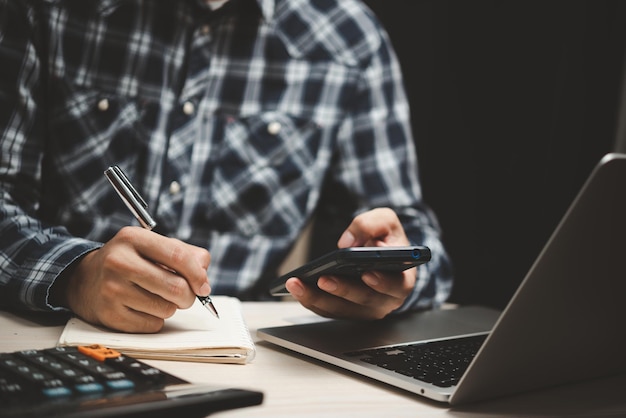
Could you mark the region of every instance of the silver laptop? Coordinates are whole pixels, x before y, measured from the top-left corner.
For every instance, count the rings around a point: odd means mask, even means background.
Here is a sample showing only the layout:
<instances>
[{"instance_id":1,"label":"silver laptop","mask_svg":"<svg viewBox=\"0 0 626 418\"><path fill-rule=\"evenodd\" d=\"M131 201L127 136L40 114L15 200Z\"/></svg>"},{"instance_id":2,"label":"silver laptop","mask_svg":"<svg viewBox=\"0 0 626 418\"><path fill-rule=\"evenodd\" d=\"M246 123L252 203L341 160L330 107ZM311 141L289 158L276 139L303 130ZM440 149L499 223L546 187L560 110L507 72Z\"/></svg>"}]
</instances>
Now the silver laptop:
<instances>
[{"instance_id":1,"label":"silver laptop","mask_svg":"<svg viewBox=\"0 0 626 418\"><path fill-rule=\"evenodd\" d=\"M258 336L269 342L419 395L455 405L626 372L626 210L626 154L608 154L597 165L505 309L502 313L483 307L463 307L451 310L438 310L402 315L373 322L333 321L258 329Z\"/></svg>"}]
</instances>

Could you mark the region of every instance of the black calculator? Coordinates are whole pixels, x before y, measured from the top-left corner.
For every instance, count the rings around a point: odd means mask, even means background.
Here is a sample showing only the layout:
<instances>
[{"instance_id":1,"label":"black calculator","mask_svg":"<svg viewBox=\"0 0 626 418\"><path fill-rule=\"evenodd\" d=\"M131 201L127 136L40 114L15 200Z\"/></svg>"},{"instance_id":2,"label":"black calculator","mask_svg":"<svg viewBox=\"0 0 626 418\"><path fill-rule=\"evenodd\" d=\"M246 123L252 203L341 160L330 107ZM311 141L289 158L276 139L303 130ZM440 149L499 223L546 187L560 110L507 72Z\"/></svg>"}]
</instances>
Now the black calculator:
<instances>
[{"instance_id":1,"label":"black calculator","mask_svg":"<svg viewBox=\"0 0 626 418\"><path fill-rule=\"evenodd\" d=\"M0 353L0 417L22 418L29 417L173 417L203 417L218 411L262 404L263 394L254 390L220 387L190 383L140 361L111 349L97 345L74 347L58 347L46 349L16 351L11 353Z\"/></svg>"}]
</instances>

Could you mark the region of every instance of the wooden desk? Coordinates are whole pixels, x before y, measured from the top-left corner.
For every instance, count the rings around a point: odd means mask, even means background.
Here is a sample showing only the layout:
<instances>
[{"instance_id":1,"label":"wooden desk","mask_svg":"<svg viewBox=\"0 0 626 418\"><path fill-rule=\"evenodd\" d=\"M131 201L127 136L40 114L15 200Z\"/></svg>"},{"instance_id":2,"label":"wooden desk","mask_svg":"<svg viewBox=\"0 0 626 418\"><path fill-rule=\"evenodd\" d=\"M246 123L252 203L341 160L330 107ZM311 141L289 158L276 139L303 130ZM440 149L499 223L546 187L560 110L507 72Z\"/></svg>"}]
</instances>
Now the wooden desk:
<instances>
[{"instance_id":1,"label":"wooden desk","mask_svg":"<svg viewBox=\"0 0 626 418\"><path fill-rule=\"evenodd\" d=\"M626 376L564 387L452 409L446 406L371 381L309 358L292 353L259 340L256 336L256 329L262 327L316 321L321 319L293 302L245 302L243 306L245 318L257 345L257 356L250 365L227 365L156 361L149 363L188 380L255 389L265 392L263 405L218 413L212 417L352 417L454 417L469 418L489 416L533 416L537 417L570 416L626 416ZM65 321L40 315L14 315L0 310L0 351L6 352L30 348L45 348L55 345Z\"/></svg>"}]
</instances>

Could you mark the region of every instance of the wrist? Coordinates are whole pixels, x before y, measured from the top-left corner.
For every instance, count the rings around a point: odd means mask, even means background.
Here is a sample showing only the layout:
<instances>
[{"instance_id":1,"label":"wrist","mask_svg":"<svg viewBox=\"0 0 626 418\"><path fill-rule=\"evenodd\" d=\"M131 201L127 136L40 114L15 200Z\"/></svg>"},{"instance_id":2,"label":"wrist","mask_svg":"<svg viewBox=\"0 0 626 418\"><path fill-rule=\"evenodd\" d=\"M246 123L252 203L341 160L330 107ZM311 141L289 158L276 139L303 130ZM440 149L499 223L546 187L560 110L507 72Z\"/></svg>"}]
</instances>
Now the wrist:
<instances>
[{"instance_id":1,"label":"wrist","mask_svg":"<svg viewBox=\"0 0 626 418\"><path fill-rule=\"evenodd\" d=\"M85 257L83 256L75 260L62 271L56 278L50 287L49 291L48 304L55 308L64 308L72 311L70 300L70 293L76 287L71 283L75 283L75 276L78 275L78 267Z\"/></svg>"}]
</instances>

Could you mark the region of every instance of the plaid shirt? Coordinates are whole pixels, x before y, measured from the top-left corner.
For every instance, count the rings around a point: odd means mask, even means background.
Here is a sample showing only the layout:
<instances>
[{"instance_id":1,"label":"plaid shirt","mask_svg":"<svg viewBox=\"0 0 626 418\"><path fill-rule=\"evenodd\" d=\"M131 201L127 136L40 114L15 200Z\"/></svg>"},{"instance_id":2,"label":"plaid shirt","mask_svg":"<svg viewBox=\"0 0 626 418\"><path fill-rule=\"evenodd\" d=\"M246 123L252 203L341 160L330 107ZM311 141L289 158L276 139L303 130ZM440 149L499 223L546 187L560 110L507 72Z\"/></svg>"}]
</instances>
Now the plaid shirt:
<instances>
[{"instance_id":1,"label":"plaid shirt","mask_svg":"<svg viewBox=\"0 0 626 418\"><path fill-rule=\"evenodd\" d=\"M451 284L450 269L434 217L422 203L407 106L398 64L385 33L367 9L357 0L233 0L214 12L203 1L123 0L0 0L0 305L7 307L36 310L62 309L48 304L48 289L60 273L82 255L102 245L123 226L137 223L102 175L108 165L119 164L141 192L158 223L157 232L209 249L213 257L209 273L214 293L234 295L244 299L259 298L302 229L311 218L326 187L341 189L341 203L349 202L348 218L374 207L389 206L399 214L411 242L430 246L434 260L420 268L418 284L403 308L436 305L447 298Z\"/></svg>"}]
</instances>

